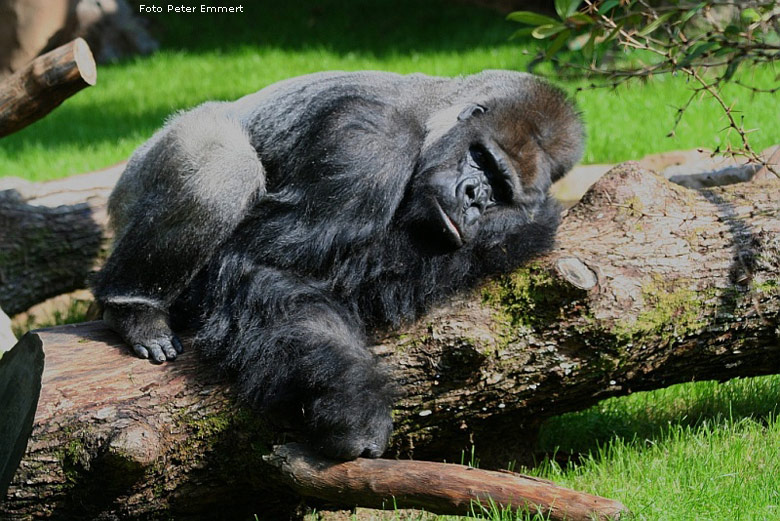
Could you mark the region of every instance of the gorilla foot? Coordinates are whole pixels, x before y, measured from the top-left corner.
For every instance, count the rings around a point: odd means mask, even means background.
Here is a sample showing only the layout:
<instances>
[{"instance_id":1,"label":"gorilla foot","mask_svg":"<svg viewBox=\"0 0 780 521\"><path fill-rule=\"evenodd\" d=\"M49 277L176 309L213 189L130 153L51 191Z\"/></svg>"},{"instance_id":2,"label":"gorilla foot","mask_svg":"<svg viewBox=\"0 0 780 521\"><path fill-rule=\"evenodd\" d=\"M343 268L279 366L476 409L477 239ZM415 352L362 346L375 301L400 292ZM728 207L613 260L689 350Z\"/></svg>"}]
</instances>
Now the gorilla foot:
<instances>
[{"instance_id":1,"label":"gorilla foot","mask_svg":"<svg viewBox=\"0 0 780 521\"><path fill-rule=\"evenodd\" d=\"M103 318L112 329L121 335L127 344L131 346L134 353L140 358L148 359L154 363L162 363L168 360L173 360L184 351L181 341L172 331L169 325L167 313L147 305L135 304L118 304L112 303L104 305Z\"/></svg>"},{"instance_id":2,"label":"gorilla foot","mask_svg":"<svg viewBox=\"0 0 780 521\"><path fill-rule=\"evenodd\" d=\"M183 347L179 339L173 334L169 337L164 337L154 338L143 343L138 343L132 344L132 349L137 356L144 359L149 359L153 362L157 363L161 363L167 360L174 360L177 356L183 352Z\"/></svg>"}]
</instances>

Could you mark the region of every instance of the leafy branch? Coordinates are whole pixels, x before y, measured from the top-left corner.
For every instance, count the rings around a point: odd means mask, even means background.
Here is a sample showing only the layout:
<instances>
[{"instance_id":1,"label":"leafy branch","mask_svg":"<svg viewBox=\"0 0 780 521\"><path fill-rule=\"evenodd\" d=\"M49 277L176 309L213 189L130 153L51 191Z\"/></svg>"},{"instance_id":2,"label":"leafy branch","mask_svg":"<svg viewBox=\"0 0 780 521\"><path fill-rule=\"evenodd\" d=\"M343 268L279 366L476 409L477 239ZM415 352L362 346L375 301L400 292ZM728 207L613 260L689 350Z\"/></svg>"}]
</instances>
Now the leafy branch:
<instances>
[{"instance_id":1,"label":"leafy branch","mask_svg":"<svg viewBox=\"0 0 780 521\"><path fill-rule=\"evenodd\" d=\"M778 171L756 152L749 143L749 131L735 116L734 106L726 103L721 94L723 84L732 82L758 94L775 94L780 88L761 89L747 85L734 77L742 66L772 63L780 57L780 0L754 0L742 1L718 0L698 1L670 0L662 2L646 0L555 0L556 17L525 11L510 13L508 19L525 25L512 36L530 36L547 42L532 63L548 61L566 78L584 78L601 80L590 87L613 86L635 78L647 79L662 74L684 74L692 80L692 94L676 112L672 136L693 100L702 95L713 97L724 114L728 124L725 130L738 133L741 144L716 151L733 156L744 156L751 162L759 163L780 178Z\"/></svg>"}]
</instances>

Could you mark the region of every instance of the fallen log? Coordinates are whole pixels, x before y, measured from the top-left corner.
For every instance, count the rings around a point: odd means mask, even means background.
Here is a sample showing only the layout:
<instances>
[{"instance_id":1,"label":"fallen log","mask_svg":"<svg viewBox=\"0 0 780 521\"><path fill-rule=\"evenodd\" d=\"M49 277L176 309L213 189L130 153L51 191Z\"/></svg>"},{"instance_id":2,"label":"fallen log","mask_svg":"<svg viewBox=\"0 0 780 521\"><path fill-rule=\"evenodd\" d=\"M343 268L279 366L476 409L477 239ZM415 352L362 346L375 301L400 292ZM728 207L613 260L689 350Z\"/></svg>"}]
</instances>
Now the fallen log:
<instances>
[{"instance_id":1,"label":"fallen log","mask_svg":"<svg viewBox=\"0 0 780 521\"><path fill-rule=\"evenodd\" d=\"M214 419L228 412L231 423L240 412L235 407L219 376L204 370L195 356L185 356L167 372L138 359L120 360L128 356L118 340L100 322L41 330L27 335L0 363L0 408L7 421L0 430L0 447L9 449L7 455L0 449L0 477L10 478L10 472L20 460L35 417L36 440L46 439L44 446L33 444L21 469L34 469L22 488L13 488L5 506L0 505L0 511L11 519L41 515L41 505L48 505L56 519L88 519L98 515L108 499L143 477L151 466L187 461L186 450L199 446L197 439L211 436L230 425ZM588 521L595 519L616 519L627 510L620 502L560 487L548 481L509 472L494 472L435 462L360 459L344 463L330 461L297 443L280 446L250 464L246 459L250 447L231 445L237 459L222 464L230 475L240 466L266 487L277 480L304 497L343 507L361 506L377 508L424 508L434 513L464 515L484 508L517 509L541 513L549 520ZM213 475L207 484L195 478L202 491L189 490L179 500L199 506L202 510L176 511L177 518L209 519L226 505L204 504L217 482ZM123 499L120 509L111 513L123 518L150 515L141 497ZM179 469L160 469L166 478L154 485L167 489L173 476L185 468L188 475L197 470L186 463ZM254 496L243 480L221 476L223 487L241 485L242 495ZM62 494L73 480L88 489ZM241 445L257 442L258 438L247 438ZM65 451L53 458L54 446ZM193 371L206 373L194 380ZM87 357L90 364L80 364ZM44 368L44 351L48 353Z\"/></svg>"},{"instance_id":2,"label":"fallen log","mask_svg":"<svg viewBox=\"0 0 780 521\"><path fill-rule=\"evenodd\" d=\"M392 363L405 394L394 411L396 429L388 455L431 460L457 461L462 451L476 444L483 464L498 467L529 453L539 424L551 416L587 407L606 397L688 381L780 373L780 182L771 179L697 191L682 188L630 163L618 166L595 185L564 217L556 250L538 261L457 297L399 331L376 332L374 350ZM178 519L237 518L255 513L288 512L299 499L264 459L274 445L294 439L294 434L279 432L236 404L227 381L190 351L173 363L157 366L132 358L116 336L99 322L37 331L23 337L14 349L42 348L46 360L30 444L0 512L10 520L49 515L58 519L174 517Z\"/></svg>"},{"instance_id":3,"label":"fallen log","mask_svg":"<svg viewBox=\"0 0 780 521\"><path fill-rule=\"evenodd\" d=\"M84 88L95 84L97 76L95 61L87 43L81 37L36 58L21 70L0 82L0 137L6 136L23 128L46 115L68 98Z\"/></svg>"},{"instance_id":4,"label":"fallen log","mask_svg":"<svg viewBox=\"0 0 780 521\"><path fill-rule=\"evenodd\" d=\"M44 183L34 183L16 178L0 178L0 306L10 315L22 312L45 299L85 287L88 276L105 256L111 236L107 229L107 198L123 169L124 163L97 172Z\"/></svg>"}]
</instances>

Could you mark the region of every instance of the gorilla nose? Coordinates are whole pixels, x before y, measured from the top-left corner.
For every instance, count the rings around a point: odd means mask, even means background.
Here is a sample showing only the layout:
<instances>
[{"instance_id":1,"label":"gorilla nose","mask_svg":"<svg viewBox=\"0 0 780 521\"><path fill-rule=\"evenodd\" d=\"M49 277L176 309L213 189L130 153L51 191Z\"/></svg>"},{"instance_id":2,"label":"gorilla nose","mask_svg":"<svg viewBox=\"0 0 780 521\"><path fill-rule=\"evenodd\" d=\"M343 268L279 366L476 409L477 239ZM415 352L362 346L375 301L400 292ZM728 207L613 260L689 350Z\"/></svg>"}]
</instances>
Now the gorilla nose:
<instances>
[{"instance_id":1,"label":"gorilla nose","mask_svg":"<svg viewBox=\"0 0 780 521\"><path fill-rule=\"evenodd\" d=\"M469 177L460 182L456 189L457 196L463 207L467 224L470 224L477 219L486 209L491 198L492 190L488 183L477 177Z\"/></svg>"}]
</instances>

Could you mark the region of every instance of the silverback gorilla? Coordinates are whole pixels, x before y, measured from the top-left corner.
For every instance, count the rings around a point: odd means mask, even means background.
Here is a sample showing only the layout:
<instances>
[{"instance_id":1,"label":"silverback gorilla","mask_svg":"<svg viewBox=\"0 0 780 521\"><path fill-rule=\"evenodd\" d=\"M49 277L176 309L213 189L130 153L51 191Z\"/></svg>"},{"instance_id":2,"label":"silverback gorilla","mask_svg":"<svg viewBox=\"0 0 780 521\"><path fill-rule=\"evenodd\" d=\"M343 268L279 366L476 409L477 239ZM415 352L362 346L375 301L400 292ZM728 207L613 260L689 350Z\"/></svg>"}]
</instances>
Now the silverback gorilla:
<instances>
[{"instance_id":1,"label":"silverback gorilla","mask_svg":"<svg viewBox=\"0 0 780 521\"><path fill-rule=\"evenodd\" d=\"M489 274L509 270L552 245L560 211L547 189L581 157L583 130L577 111L562 92L532 75L506 71L489 71L456 79L377 72L325 72L283 81L233 102L210 102L174 117L133 155L108 202L116 239L113 251L93 285L107 322L139 356L159 363L174 359L183 349L173 330L194 328L194 345L222 367L237 375L241 396L260 411L303 428L311 444L327 455L338 458L379 457L386 447L392 427L391 410L395 391L387 370L366 348L365 328L381 324L397 324Z\"/></svg>"}]
</instances>

